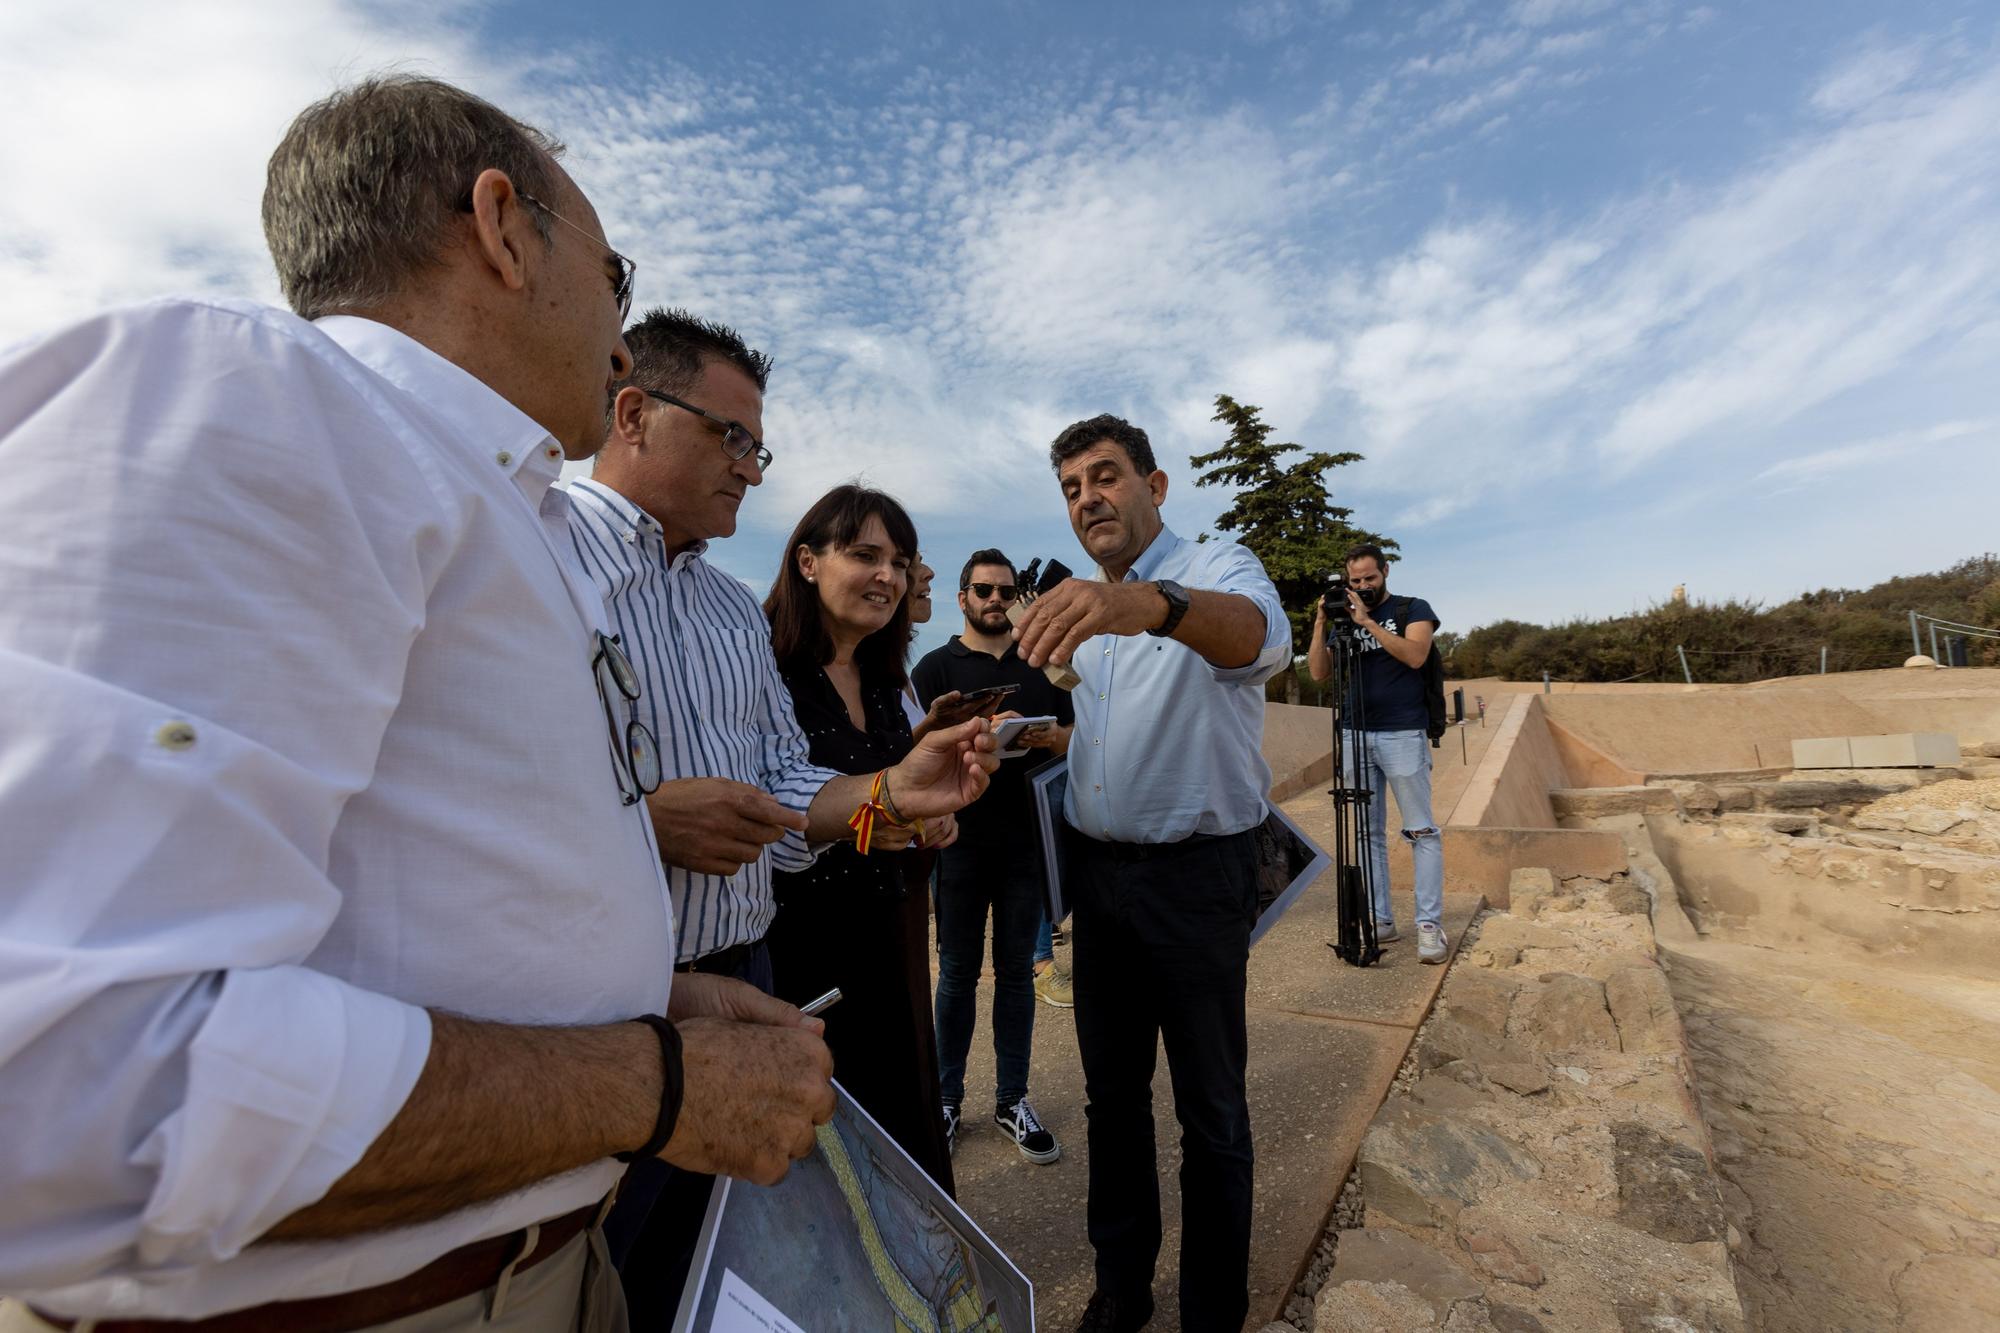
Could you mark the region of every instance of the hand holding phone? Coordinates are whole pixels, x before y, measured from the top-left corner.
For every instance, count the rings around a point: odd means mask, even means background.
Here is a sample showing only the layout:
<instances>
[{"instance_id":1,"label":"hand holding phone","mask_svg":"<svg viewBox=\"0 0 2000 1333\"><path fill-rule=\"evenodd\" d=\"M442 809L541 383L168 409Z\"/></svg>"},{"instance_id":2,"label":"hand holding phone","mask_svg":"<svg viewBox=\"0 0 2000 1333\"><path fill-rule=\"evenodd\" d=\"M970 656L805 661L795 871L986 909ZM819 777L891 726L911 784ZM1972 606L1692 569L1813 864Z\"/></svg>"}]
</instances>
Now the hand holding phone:
<instances>
[{"instance_id":1,"label":"hand holding phone","mask_svg":"<svg viewBox=\"0 0 2000 1333\"><path fill-rule=\"evenodd\" d=\"M997 724L993 730L999 757L1003 759L1019 757L1028 753L1028 747L1008 748L1016 744L1023 733L1034 728L1055 724L1058 718L1052 716L1027 717L1013 716Z\"/></svg>"},{"instance_id":2,"label":"hand holding phone","mask_svg":"<svg viewBox=\"0 0 2000 1333\"><path fill-rule=\"evenodd\" d=\"M962 693L955 699L943 695L933 702L931 710L938 727L951 727L981 716L987 716L996 710L1005 697L1020 690L1019 684L1005 684Z\"/></svg>"}]
</instances>

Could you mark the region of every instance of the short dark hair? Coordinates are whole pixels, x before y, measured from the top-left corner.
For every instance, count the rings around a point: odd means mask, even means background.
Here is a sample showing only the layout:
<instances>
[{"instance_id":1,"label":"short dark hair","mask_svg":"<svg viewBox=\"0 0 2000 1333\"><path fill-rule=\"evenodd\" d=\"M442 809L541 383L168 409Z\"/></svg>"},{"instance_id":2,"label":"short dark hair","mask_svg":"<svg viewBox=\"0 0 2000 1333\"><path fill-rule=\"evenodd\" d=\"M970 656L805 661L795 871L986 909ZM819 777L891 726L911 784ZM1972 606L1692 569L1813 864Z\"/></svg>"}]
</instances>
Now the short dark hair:
<instances>
[{"instance_id":1,"label":"short dark hair","mask_svg":"<svg viewBox=\"0 0 2000 1333\"><path fill-rule=\"evenodd\" d=\"M778 574L763 605L770 624L774 657L782 671L791 672L828 663L834 644L824 625L817 589L800 574L795 554L801 545L817 553L854 544L870 517L879 517L898 552L914 562L918 553L917 532L905 509L892 497L879 490L850 483L837 486L810 507L788 538ZM907 681L907 656L911 636L908 595L898 602L887 625L861 641L854 658L864 685L893 684L899 691Z\"/></svg>"},{"instance_id":2,"label":"short dark hair","mask_svg":"<svg viewBox=\"0 0 2000 1333\"><path fill-rule=\"evenodd\" d=\"M1343 567L1359 559L1372 558L1377 565L1378 572L1386 574L1388 559L1382 547L1373 543L1361 543L1350 548L1343 558Z\"/></svg>"},{"instance_id":3,"label":"short dark hair","mask_svg":"<svg viewBox=\"0 0 2000 1333\"><path fill-rule=\"evenodd\" d=\"M973 570L979 565L1002 565L1009 569L1010 575L1018 584L1019 573L1012 561L1001 551L995 548L986 548L974 552L967 560L962 568L959 584L961 592L968 587Z\"/></svg>"},{"instance_id":4,"label":"short dark hair","mask_svg":"<svg viewBox=\"0 0 2000 1333\"><path fill-rule=\"evenodd\" d=\"M517 191L549 200L556 195L563 144L473 95L440 80L410 75L390 75L361 81L310 106L298 115L269 160L261 210L263 227L284 296L295 312L307 319L381 304L397 295L415 274L438 263L450 242L467 193L480 172L490 168L505 172ZM526 212L545 243L552 243L553 227L541 208Z\"/></svg>"},{"instance_id":5,"label":"short dark hair","mask_svg":"<svg viewBox=\"0 0 2000 1333\"><path fill-rule=\"evenodd\" d=\"M642 388L682 395L694 388L708 360L722 360L738 368L764 392L773 363L768 355L750 348L734 329L722 323L700 318L680 308L654 308L625 330L624 337L632 356L633 370L628 382Z\"/></svg>"},{"instance_id":6,"label":"short dark hair","mask_svg":"<svg viewBox=\"0 0 2000 1333\"><path fill-rule=\"evenodd\" d=\"M1106 413L1071 424L1054 439L1049 455L1052 469L1059 474L1065 462L1099 443L1107 441L1122 448L1141 476L1148 476L1158 469L1145 431L1120 417Z\"/></svg>"}]
</instances>

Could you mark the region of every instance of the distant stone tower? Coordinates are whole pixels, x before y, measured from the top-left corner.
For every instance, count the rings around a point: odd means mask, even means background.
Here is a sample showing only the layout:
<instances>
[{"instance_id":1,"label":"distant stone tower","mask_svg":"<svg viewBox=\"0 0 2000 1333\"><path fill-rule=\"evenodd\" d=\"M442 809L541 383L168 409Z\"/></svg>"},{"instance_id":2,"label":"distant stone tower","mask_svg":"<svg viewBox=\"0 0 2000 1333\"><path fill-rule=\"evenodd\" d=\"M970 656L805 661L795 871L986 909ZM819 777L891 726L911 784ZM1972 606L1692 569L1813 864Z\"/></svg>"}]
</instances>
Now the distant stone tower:
<instances>
[{"instance_id":1,"label":"distant stone tower","mask_svg":"<svg viewBox=\"0 0 2000 1333\"><path fill-rule=\"evenodd\" d=\"M1677 605L1685 605L1687 601L1686 589L1684 584L1676 584L1669 598L1671 603Z\"/></svg>"}]
</instances>

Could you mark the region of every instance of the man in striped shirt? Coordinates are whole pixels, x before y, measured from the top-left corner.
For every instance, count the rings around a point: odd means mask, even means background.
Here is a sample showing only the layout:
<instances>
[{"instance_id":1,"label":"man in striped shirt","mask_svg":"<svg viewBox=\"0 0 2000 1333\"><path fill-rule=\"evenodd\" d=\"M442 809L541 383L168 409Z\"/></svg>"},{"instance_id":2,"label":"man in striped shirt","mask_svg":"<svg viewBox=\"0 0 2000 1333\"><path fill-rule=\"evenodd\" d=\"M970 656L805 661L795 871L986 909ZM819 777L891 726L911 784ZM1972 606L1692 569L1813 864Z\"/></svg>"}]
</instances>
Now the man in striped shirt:
<instances>
[{"instance_id":1,"label":"man in striped shirt","mask_svg":"<svg viewBox=\"0 0 2000 1333\"><path fill-rule=\"evenodd\" d=\"M734 975L770 992L771 966L763 938L775 914L771 872L803 870L829 842L848 836L847 819L866 798L870 777L848 777L814 765L776 666L760 601L749 589L702 558L709 541L734 534L740 503L771 460L761 441L761 406L771 362L727 327L675 310L653 310L625 332L634 371L614 399L609 435L591 477L570 486L571 534L581 561L605 598L610 622L642 680L635 712L661 743L663 781L648 799L678 927L676 970ZM633 1170L606 1229L623 1275L635 1329L671 1323L708 1194L709 1176ZM915 788L890 770L892 793ZM900 831L877 828L878 843Z\"/></svg>"}]
</instances>

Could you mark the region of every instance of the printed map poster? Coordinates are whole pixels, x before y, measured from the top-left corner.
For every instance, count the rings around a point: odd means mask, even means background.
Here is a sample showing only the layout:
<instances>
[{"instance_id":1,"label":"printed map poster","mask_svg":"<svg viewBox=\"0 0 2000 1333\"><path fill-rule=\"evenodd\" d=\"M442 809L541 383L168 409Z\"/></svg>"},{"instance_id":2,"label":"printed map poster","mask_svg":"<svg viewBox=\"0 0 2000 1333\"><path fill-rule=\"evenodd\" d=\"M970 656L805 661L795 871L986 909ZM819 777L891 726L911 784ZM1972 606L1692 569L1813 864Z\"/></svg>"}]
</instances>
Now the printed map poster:
<instances>
[{"instance_id":1,"label":"printed map poster","mask_svg":"<svg viewBox=\"0 0 2000 1333\"><path fill-rule=\"evenodd\" d=\"M1033 1287L1007 1257L836 1082L836 1111L830 1124L819 1127L817 1149L771 1189L723 1178L715 1187L675 1326L676 1333L967 1333L1032 1333Z\"/></svg>"}]
</instances>

